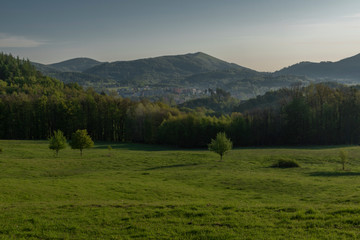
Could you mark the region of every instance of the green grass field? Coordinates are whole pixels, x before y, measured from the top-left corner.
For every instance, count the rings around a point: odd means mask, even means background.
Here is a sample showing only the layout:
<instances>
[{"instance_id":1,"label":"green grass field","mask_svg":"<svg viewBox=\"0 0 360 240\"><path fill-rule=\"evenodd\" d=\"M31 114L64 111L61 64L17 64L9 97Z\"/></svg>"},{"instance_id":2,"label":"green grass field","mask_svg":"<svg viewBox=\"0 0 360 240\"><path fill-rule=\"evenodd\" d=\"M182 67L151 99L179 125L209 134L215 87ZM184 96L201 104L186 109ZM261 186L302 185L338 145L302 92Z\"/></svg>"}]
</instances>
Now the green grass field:
<instances>
[{"instance_id":1,"label":"green grass field","mask_svg":"<svg viewBox=\"0 0 360 240\"><path fill-rule=\"evenodd\" d=\"M112 150L107 149L109 143L97 144L93 149L85 150L82 159L79 151L67 149L61 151L56 159L53 152L49 150L47 141L0 141L0 147L3 151L0 155L0 239L360 239L360 147L264 148L246 148L236 149L227 154L220 163L219 156L206 150L192 150L172 149L156 146L128 144L111 144ZM281 169L269 167L279 158L295 159L302 168ZM338 155L341 148L349 152L349 163L346 171L342 171Z\"/></svg>"}]
</instances>

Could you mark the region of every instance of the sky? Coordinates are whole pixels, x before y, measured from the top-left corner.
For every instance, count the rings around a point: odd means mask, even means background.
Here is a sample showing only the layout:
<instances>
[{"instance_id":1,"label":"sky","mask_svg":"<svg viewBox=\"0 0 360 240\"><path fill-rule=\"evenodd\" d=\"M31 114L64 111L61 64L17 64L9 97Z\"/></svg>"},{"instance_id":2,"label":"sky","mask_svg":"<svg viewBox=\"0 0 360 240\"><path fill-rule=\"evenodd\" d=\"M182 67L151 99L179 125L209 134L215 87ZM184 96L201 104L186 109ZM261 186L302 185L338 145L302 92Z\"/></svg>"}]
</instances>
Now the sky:
<instances>
[{"instance_id":1,"label":"sky","mask_svg":"<svg viewBox=\"0 0 360 240\"><path fill-rule=\"evenodd\" d=\"M87 57L107 62L130 60L160 56L204 52L217 58L259 71L274 71L302 61L337 61L360 53L360 1L355 0L202 0L32 0L1 0L0 17L0 52L8 53L37 62L46 64L58 62L77 57Z\"/></svg>"}]
</instances>

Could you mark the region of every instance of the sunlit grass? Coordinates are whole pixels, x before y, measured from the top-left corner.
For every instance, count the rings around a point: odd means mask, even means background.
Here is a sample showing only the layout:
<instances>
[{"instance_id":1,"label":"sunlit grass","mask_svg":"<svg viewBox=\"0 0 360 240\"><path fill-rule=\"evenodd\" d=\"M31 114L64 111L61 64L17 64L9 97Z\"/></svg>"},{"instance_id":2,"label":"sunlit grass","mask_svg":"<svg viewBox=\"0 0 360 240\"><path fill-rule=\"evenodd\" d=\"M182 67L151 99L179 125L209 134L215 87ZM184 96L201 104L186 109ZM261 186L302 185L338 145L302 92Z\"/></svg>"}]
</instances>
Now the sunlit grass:
<instances>
[{"instance_id":1,"label":"sunlit grass","mask_svg":"<svg viewBox=\"0 0 360 240\"><path fill-rule=\"evenodd\" d=\"M53 152L49 150L47 141L0 141L0 147L3 151L0 155L0 206L1 210L0 227L0 238L5 239L355 239L360 237L360 180L360 147L269 148L241 148L230 151L220 163L218 155L206 150L186 150L147 145L99 143L92 149L85 150L82 158L79 151L68 148L59 152L59 156L55 158ZM276 161L283 158L294 160L300 164L300 168L279 169L271 167ZM338 152L342 149L349 153L349 162L346 166L346 171L343 171Z\"/></svg>"}]
</instances>

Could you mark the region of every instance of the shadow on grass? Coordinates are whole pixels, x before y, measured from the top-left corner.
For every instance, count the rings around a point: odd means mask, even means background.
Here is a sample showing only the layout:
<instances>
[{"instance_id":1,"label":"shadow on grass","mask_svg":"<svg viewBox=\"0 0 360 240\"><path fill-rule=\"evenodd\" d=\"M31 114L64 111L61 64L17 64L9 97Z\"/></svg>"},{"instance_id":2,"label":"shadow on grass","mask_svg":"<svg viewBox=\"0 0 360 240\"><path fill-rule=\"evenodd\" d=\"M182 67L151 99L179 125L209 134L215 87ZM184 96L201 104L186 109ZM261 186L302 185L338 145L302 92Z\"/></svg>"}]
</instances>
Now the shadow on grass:
<instances>
[{"instance_id":1,"label":"shadow on grass","mask_svg":"<svg viewBox=\"0 0 360 240\"><path fill-rule=\"evenodd\" d=\"M315 172L308 174L311 176L328 177L334 177L351 176L360 176L360 172L348 172L345 171L341 172Z\"/></svg>"},{"instance_id":2,"label":"shadow on grass","mask_svg":"<svg viewBox=\"0 0 360 240\"><path fill-rule=\"evenodd\" d=\"M99 149L107 149L110 145L112 149L123 150L143 151L164 151L179 150L180 148L166 146L160 145L141 144L131 143L122 143L104 142L96 142L94 147L92 148Z\"/></svg>"},{"instance_id":3,"label":"shadow on grass","mask_svg":"<svg viewBox=\"0 0 360 240\"><path fill-rule=\"evenodd\" d=\"M266 145L262 146L253 146L237 147L233 148L236 149L246 149L250 150L259 149L290 149L311 150L317 150L330 149L334 149L350 147L359 146L357 145Z\"/></svg>"},{"instance_id":4,"label":"shadow on grass","mask_svg":"<svg viewBox=\"0 0 360 240\"><path fill-rule=\"evenodd\" d=\"M192 163L188 164L177 164L173 165L161 166L155 167L144 169L145 170L153 170L162 169L175 168L180 167L195 166L199 164L197 163Z\"/></svg>"}]
</instances>

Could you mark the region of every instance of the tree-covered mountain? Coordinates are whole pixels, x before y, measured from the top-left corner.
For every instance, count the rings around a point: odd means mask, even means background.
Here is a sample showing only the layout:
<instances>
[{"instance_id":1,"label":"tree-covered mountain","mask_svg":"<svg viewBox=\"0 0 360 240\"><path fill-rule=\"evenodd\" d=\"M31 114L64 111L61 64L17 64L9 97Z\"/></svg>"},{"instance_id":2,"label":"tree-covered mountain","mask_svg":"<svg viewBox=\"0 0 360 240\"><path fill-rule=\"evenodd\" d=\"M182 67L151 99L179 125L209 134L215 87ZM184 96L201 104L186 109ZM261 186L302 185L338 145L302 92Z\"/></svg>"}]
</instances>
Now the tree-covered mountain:
<instances>
[{"instance_id":1,"label":"tree-covered mountain","mask_svg":"<svg viewBox=\"0 0 360 240\"><path fill-rule=\"evenodd\" d=\"M230 92L235 98L242 99L247 99L264 93L269 90L285 87L297 82L308 83L310 80L304 77L282 76L275 76L270 73L265 73L259 72L231 63L226 62L211 56L204 53L199 52L190 54L158 57L128 61L120 61L109 63L100 63L94 60L88 59L74 59L56 64L46 65L34 64L42 73L59 79L67 83L72 82L76 82L85 87L93 87L98 91L102 91L108 89L117 90L121 96L128 97L138 97L145 96L152 99L166 98L173 99L177 102L182 102L186 100L206 96L204 93L206 89L211 88L213 89L220 88Z\"/></svg>"},{"instance_id":2,"label":"tree-covered mountain","mask_svg":"<svg viewBox=\"0 0 360 240\"><path fill-rule=\"evenodd\" d=\"M38 68L41 71L45 73L64 72L81 72L98 65L103 63L93 59L87 58L75 58L57 63L47 65L38 63L33 63L37 69Z\"/></svg>"},{"instance_id":3,"label":"tree-covered mountain","mask_svg":"<svg viewBox=\"0 0 360 240\"><path fill-rule=\"evenodd\" d=\"M349 83L360 83L360 54L347 58L341 60L336 62L322 62L318 63L310 62L302 62L285 68L279 71L275 72L275 75L293 75L304 76L318 80L324 80L329 81L329 80L342 82Z\"/></svg>"},{"instance_id":4,"label":"tree-covered mountain","mask_svg":"<svg viewBox=\"0 0 360 240\"><path fill-rule=\"evenodd\" d=\"M106 62L102 63L92 59L84 58L78 58L58 63L47 65L34 63L37 69L46 75L57 78L66 83L75 82L84 87L93 87L97 92L115 90L119 95L138 99L144 97L155 100L166 99L180 103L191 99L207 97L205 91L210 88L214 90L220 88L231 93L232 96L238 99L249 99L270 91L300 83L305 84L312 82L334 81L344 83L360 83L360 54L337 62L324 62L318 63L302 62L273 73L258 72L241 66L218 59L204 53L199 52L190 54L158 57L127 61Z\"/></svg>"},{"instance_id":5,"label":"tree-covered mountain","mask_svg":"<svg viewBox=\"0 0 360 240\"><path fill-rule=\"evenodd\" d=\"M99 90L107 89L105 88L100 87L105 83L103 82L110 83L105 79L96 75L81 73L85 70L98 65L102 63L101 62L88 58L76 58L61 62L47 65L38 63L32 62L32 65L38 70L45 75L58 79L66 83L77 83L85 88L89 87L93 87Z\"/></svg>"},{"instance_id":6,"label":"tree-covered mountain","mask_svg":"<svg viewBox=\"0 0 360 240\"><path fill-rule=\"evenodd\" d=\"M83 72L115 80L120 84L137 84L141 85L146 84L157 84L161 83L166 84L180 84L186 78L195 74L219 71L227 69L246 70L243 67L229 63L199 52L199 53L171 56L167 56L152 58L142 59L131 61L121 61L102 64L89 69Z\"/></svg>"}]
</instances>

